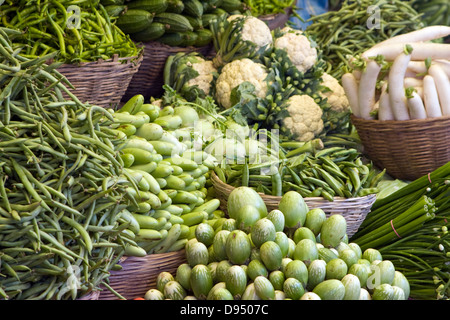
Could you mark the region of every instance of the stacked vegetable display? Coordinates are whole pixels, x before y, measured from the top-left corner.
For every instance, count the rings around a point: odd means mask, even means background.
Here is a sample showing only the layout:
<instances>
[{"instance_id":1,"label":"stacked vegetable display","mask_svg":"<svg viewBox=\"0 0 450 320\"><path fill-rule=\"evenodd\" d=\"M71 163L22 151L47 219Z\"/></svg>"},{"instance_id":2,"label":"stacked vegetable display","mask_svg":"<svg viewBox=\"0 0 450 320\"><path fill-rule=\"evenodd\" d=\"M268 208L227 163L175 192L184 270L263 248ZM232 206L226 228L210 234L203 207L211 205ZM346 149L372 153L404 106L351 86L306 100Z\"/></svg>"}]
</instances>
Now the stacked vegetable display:
<instances>
[{"instance_id":1,"label":"stacked vegetable display","mask_svg":"<svg viewBox=\"0 0 450 320\"><path fill-rule=\"evenodd\" d=\"M191 137L192 127L198 116L197 112L189 106L175 108L171 105L145 104L143 95L136 95L117 111L110 109L112 121L108 122L123 138L124 143L117 149L124 163L124 172L133 177L136 184L128 187L127 191L137 200L126 209L134 220L135 241L141 250L137 249L135 255L143 256L147 254L168 252L183 249L188 237L192 232L192 227L210 218L215 214L225 214L217 212L219 200L210 198L206 185L209 171L214 165L214 158L201 151L193 151Z\"/></svg>"},{"instance_id":2,"label":"stacked vegetable display","mask_svg":"<svg viewBox=\"0 0 450 320\"><path fill-rule=\"evenodd\" d=\"M133 0L131 1L116 1L115 7L119 7L117 14L116 25L122 29L125 33L129 34L133 40L142 42L157 41L172 46L204 46L211 43L212 37L209 27L210 22L219 16L237 12L239 13L245 10L243 2L238 0L226 0L222 1L212 0L206 1L190 0L186 1L176 0Z\"/></svg>"},{"instance_id":3,"label":"stacked vegetable display","mask_svg":"<svg viewBox=\"0 0 450 320\"><path fill-rule=\"evenodd\" d=\"M282 198L279 209L268 212L261 198L252 190L244 187L230 195L231 203L228 208L230 218L201 224L197 226L194 238L190 239L186 246L187 263L180 265L175 274L163 271L157 277L156 288L150 288L144 296L146 300L341 300L400 300L407 299L409 295L409 283L402 273L395 270L392 262L383 258L377 250L369 249L362 251L359 245L346 241L346 221L341 215L333 215L327 218L321 209L309 210L299 194L293 191ZM284 231L288 225L292 225L290 238Z\"/></svg>"},{"instance_id":4,"label":"stacked vegetable display","mask_svg":"<svg viewBox=\"0 0 450 320\"><path fill-rule=\"evenodd\" d=\"M115 24L110 21L110 16L103 6L96 1L82 1L73 3L73 1L41 1L37 4L29 1L6 1L0 6L1 18L1 26L10 29L9 33L13 40L13 49L22 48L21 55L31 59L44 56L49 53L56 53L54 60L70 64L96 61L100 59L107 60L116 55L120 57L133 57L138 55L140 50L131 39L120 30Z\"/></svg>"},{"instance_id":5,"label":"stacked vegetable display","mask_svg":"<svg viewBox=\"0 0 450 320\"><path fill-rule=\"evenodd\" d=\"M434 43L430 41L450 35L450 26L430 26L419 30L397 36L376 44L364 52L353 61L353 72L345 73L342 77L342 82L354 115L364 119L393 120L427 119L450 115L450 62L450 44Z\"/></svg>"}]
</instances>

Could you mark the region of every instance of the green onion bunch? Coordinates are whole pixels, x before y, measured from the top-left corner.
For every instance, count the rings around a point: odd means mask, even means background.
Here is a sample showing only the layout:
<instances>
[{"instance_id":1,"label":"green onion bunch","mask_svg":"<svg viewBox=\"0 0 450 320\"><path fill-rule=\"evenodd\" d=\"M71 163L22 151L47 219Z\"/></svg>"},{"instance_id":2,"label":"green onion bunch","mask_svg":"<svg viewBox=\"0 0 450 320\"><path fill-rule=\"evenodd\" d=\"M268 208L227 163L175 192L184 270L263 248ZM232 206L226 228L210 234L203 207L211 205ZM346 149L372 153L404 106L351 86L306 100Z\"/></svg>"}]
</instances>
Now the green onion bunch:
<instances>
[{"instance_id":1,"label":"green onion bunch","mask_svg":"<svg viewBox=\"0 0 450 320\"><path fill-rule=\"evenodd\" d=\"M450 223L450 162L428 174L412 182L386 197L376 201L371 210L357 232L352 236L351 241L358 243L362 248L371 247L379 250L385 259L390 259L398 270L404 273L411 285L411 297L418 299L448 299L450 295L450 241L448 230Z\"/></svg>"}]
</instances>

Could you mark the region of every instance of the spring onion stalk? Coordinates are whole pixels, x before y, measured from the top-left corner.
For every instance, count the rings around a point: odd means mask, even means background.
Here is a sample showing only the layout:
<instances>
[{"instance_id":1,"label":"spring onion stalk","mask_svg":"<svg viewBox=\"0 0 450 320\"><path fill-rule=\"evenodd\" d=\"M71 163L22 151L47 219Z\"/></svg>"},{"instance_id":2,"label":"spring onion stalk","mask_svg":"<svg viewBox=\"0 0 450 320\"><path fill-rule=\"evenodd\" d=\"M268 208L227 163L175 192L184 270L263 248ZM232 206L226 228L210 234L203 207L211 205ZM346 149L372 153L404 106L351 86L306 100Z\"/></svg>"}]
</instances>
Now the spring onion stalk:
<instances>
[{"instance_id":1,"label":"spring onion stalk","mask_svg":"<svg viewBox=\"0 0 450 320\"><path fill-rule=\"evenodd\" d=\"M412 182L387 197L376 201L371 211L359 229L350 240L361 245L362 249L369 247L379 250L384 259L390 260L394 263L395 269L403 273L408 279L411 289L410 295L413 299L432 300L448 299L450 295L450 237L448 232L450 212L450 162L430 173ZM395 228L396 233L389 222L392 221ZM425 205L421 209L420 205Z\"/></svg>"}]
</instances>

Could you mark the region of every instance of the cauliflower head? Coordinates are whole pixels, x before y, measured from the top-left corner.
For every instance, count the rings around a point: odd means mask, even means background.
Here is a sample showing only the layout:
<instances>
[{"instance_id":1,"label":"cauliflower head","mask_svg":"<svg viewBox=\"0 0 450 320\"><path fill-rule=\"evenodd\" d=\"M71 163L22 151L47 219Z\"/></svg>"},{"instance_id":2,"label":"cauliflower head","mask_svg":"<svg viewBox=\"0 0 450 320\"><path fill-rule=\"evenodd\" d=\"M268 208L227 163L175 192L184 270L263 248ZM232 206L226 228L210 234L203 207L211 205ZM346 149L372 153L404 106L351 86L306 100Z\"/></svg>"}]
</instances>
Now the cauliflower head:
<instances>
[{"instance_id":1,"label":"cauliflower head","mask_svg":"<svg viewBox=\"0 0 450 320\"><path fill-rule=\"evenodd\" d=\"M199 89L201 89L207 96L210 92L211 86L214 76L214 72L215 74L218 70L213 66L213 62L210 60L206 60L197 56L198 61L194 63L188 62L188 66L192 67L198 74L198 76L189 80L187 84L189 87L197 85Z\"/></svg>"},{"instance_id":2,"label":"cauliflower head","mask_svg":"<svg viewBox=\"0 0 450 320\"><path fill-rule=\"evenodd\" d=\"M283 119L283 124L286 128L294 137L297 141L309 141L313 139L323 131L324 125L322 118L323 112L319 105L315 102L313 98L307 95L292 95L287 102L287 110L290 115Z\"/></svg>"},{"instance_id":3,"label":"cauliflower head","mask_svg":"<svg viewBox=\"0 0 450 320\"><path fill-rule=\"evenodd\" d=\"M329 103L332 110L338 112L344 112L349 110L349 102L344 90L337 79L327 73L323 73L322 78L322 85L330 89L330 91L321 92L319 93L323 98L327 98L328 103Z\"/></svg>"},{"instance_id":4,"label":"cauliflower head","mask_svg":"<svg viewBox=\"0 0 450 320\"><path fill-rule=\"evenodd\" d=\"M274 47L280 49L285 50L288 56L291 61L296 67L300 72L306 72L317 62L318 58L318 54L317 50L311 43L308 37L303 34L300 30L296 30L289 27L286 27L281 30L282 31L282 35L276 38L274 42Z\"/></svg>"},{"instance_id":5,"label":"cauliflower head","mask_svg":"<svg viewBox=\"0 0 450 320\"><path fill-rule=\"evenodd\" d=\"M257 50L266 46L268 47L272 45L273 40L270 28L268 26L265 22L253 16L246 16L238 14L228 16L227 20L230 22L238 18L245 18L242 31L240 35L242 40L247 41L251 41L257 46Z\"/></svg>"},{"instance_id":6,"label":"cauliflower head","mask_svg":"<svg viewBox=\"0 0 450 320\"><path fill-rule=\"evenodd\" d=\"M232 107L230 98L232 90L244 82L250 82L255 88L254 94L260 98L264 98L268 91L268 85L266 81L268 74L266 67L262 64L247 58L242 58L244 59L235 60L225 65L222 69L216 81L216 98L218 103L223 107L227 109Z\"/></svg>"}]
</instances>

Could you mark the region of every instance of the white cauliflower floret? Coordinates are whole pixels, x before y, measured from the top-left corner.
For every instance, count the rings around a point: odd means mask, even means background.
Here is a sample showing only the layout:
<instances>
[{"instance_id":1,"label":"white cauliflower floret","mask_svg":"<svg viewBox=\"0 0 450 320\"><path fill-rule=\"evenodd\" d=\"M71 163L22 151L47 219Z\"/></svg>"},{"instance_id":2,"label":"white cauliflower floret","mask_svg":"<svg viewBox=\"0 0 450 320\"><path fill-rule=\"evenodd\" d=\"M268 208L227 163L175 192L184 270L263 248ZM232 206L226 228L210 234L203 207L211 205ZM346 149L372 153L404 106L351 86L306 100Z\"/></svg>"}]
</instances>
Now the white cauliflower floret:
<instances>
[{"instance_id":1,"label":"white cauliflower floret","mask_svg":"<svg viewBox=\"0 0 450 320\"><path fill-rule=\"evenodd\" d=\"M266 96L268 89L266 78L268 74L266 67L263 65L247 58L235 60L225 65L216 81L216 98L219 104L225 108L229 108L232 107L230 99L231 93L234 88L245 82L251 83L255 88L254 94L259 98L263 98Z\"/></svg>"},{"instance_id":2,"label":"white cauliflower floret","mask_svg":"<svg viewBox=\"0 0 450 320\"><path fill-rule=\"evenodd\" d=\"M310 40L298 30L293 29L289 27L282 28L283 35L275 39L274 46L275 47L286 51L289 58L296 67L300 72L305 72L309 70L316 62L318 58L318 54L316 48L312 46Z\"/></svg>"},{"instance_id":3,"label":"white cauliflower floret","mask_svg":"<svg viewBox=\"0 0 450 320\"><path fill-rule=\"evenodd\" d=\"M253 16L247 16L236 14L237 15L232 15L227 18L228 21L231 21L237 18L245 17L245 19L242 31L240 35L242 40L249 41L253 42L257 46L257 50L265 46L269 46L272 44L273 40L270 28L268 26L265 22Z\"/></svg>"},{"instance_id":4,"label":"white cauliflower floret","mask_svg":"<svg viewBox=\"0 0 450 320\"><path fill-rule=\"evenodd\" d=\"M294 95L289 98L287 102L288 105L287 110L290 115L282 120L284 125L298 141L310 141L323 131L324 125L322 118L323 112L319 105L315 102L313 98L307 95Z\"/></svg>"},{"instance_id":5,"label":"white cauliflower floret","mask_svg":"<svg viewBox=\"0 0 450 320\"><path fill-rule=\"evenodd\" d=\"M349 110L349 102L344 90L337 79L327 73L323 73L322 78L323 82L321 83L332 91L320 92L320 94L323 98L327 98L327 100L330 105L332 110L338 112L343 112Z\"/></svg>"},{"instance_id":6,"label":"white cauliflower floret","mask_svg":"<svg viewBox=\"0 0 450 320\"><path fill-rule=\"evenodd\" d=\"M211 84L213 80L213 74L218 70L213 66L213 62L210 60L206 60L201 58L197 58L199 61L195 63L188 62L188 65L192 67L196 71L200 74L194 78L189 80L187 83L188 86L192 86L197 85L199 89L203 90L203 91L207 96L210 92Z\"/></svg>"}]
</instances>

